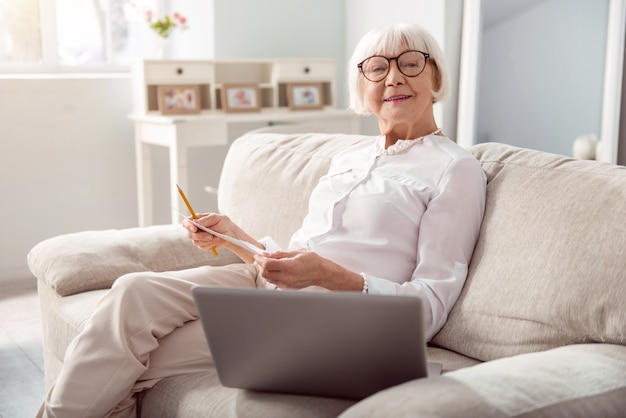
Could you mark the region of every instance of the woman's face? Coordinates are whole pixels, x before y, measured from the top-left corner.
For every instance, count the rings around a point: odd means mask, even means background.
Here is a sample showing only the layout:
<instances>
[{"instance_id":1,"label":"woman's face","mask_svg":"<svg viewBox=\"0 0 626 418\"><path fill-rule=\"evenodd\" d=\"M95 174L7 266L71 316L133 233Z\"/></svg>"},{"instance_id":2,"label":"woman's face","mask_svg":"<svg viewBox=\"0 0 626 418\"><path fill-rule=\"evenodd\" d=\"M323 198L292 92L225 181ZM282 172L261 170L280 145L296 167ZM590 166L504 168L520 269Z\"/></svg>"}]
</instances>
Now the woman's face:
<instances>
[{"instance_id":1,"label":"woman's face","mask_svg":"<svg viewBox=\"0 0 626 418\"><path fill-rule=\"evenodd\" d=\"M432 92L434 88L433 66L430 60L426 60L426 65L423 72L417 76L411 77L406 76L399 71L396 60L391 60L389 72L381 81L373 82L364 78L363 85L365 98L372 112L377 116L381 133L394 139L412 139L429 133L436 129L433 113L433 103ZM409 48L400 48L393 56L397 56Z\"/></svg>"}]
</instances>

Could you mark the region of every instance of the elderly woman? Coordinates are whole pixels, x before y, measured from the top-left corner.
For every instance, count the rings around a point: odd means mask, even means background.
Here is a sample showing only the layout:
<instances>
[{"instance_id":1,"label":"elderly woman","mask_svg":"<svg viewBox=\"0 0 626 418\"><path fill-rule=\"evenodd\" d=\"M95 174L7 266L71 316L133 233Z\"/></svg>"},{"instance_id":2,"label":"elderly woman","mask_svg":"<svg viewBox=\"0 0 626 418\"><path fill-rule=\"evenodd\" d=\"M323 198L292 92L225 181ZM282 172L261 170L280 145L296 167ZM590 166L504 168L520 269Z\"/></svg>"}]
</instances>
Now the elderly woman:
<instances>
[{"instance_id":1,"label":"elderly woman","mask_svg":"<svg viewBox=\"0 0 626 418\"><path fill-rule=\"evenodd\" d=\"M443 135L433 116L433 104L444 98L450 85L442 53L433 38L421 28L407 25L393 25L370 32L358 44L349 66L351 106L357 113L373 113L378 119L381 136L360 143L333 159L329 172L319 181L310 198L309 211L301 227L293 236L288 250L282 250L269 238L258 240L249 235L223 214L204 213L197 222L216 231L247 241L265 250L264 255L254 255L198 229L188 221L183 222L193 243L202 249L226 247L238 255L247 263L220 267L204 267L177 272L129 274L118 279L67 352L63 369L41 408L40 416L82 417L87 416L134 416L136 408L134 394L153 385L164 377L197 371L211 367L210 353L201 330L190 289L198 285L292 289L319 288L377 294L413 295L425 301L426 338L430 339L443 325L462 288L483 217L485 192L485 178L478 161Z\"/></svg>"}]
</instances>

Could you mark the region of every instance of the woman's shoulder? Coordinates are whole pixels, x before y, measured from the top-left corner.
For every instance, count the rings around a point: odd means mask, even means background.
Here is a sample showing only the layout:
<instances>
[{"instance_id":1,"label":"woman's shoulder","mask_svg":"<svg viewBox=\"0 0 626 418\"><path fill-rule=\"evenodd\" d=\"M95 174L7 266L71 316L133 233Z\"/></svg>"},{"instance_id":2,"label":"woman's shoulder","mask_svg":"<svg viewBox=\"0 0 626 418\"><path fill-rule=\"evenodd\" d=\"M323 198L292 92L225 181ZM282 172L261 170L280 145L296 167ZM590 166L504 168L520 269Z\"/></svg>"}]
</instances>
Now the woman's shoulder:
<instances>
[{"instance_id":1,"label":"woman's shoulder","mask_svg":"<svg viewBox=\"0 0 626 418\"><path fill-rule=\"evenodd\" d=\"M442 176L448 175L475 176L481 179L484 175L482 167L480 163L473 154L450 139L446 137L438 136L432 136L428 139L430 147L437 156L431 156L441 162Z\"/></svg>"},{"instance_id":2,"label":"woman's shoulder","mask_svg":"<svg viewBox=\"0 0 626 418\"><path fill-rule=\"evenodd\" d=\"M439 143L440 150L450 156L450 161L446 168L444 176L453 177L463 181L467 188L471 184L475 185L476 190L484 190L486 186L486 176L481 164L471 152L457 144L446 137L446 140Z\"/></svg>"},{"instance_id":3,"label":"woman's shoulder","mask_svg":"<svg viewBox=\"0 0 626 418\"><path fill-rule=\"evenodd\" d=\"M459 160L468 158L474 160L476 160L474 156L467 150L459 145L455 142L449 138L444 136L434 136L434 135L428 138L432 143L435 146L445 155L447 155L450 159L455 160Z\"/></svg>"}]
</instances>

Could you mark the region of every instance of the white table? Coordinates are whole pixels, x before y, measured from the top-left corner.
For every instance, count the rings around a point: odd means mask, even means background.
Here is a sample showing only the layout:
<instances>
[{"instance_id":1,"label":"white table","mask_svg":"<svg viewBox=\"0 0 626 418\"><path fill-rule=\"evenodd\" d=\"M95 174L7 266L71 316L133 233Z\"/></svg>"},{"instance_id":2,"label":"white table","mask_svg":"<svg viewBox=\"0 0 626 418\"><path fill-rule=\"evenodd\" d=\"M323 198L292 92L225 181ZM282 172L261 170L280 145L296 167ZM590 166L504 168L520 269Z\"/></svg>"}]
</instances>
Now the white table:
<instances>
[{"instance_id":1,"label":"white table","mask_svg":"<svg viewBox=\"0 0 626 418\"><path fill-rule=\"evenodd\" d=\"M134 122L136 159L139 226L153 225L152 172L151 146L166 146L169 152L170 172L170 202L173 209L185 213L187 208L180 208L181 201L175 186L177 183L183 190L187 190L188 182L188 169L187 152L190 147L207 146L226 146L229 142L242 134L242 125L246 130L253 126L259 127L293 123L319 123L326 131L348 133L359 133L359 119L357 115L343 110L328 109L313 111L295 111L271 109L253 113L226 113L219 111L204 111L197 115L162 115L157 112L150 112L146 114L130 114L129 119ZM180 217L172 210L172 223L180 223Z\"/></svg>"}]
</instances>

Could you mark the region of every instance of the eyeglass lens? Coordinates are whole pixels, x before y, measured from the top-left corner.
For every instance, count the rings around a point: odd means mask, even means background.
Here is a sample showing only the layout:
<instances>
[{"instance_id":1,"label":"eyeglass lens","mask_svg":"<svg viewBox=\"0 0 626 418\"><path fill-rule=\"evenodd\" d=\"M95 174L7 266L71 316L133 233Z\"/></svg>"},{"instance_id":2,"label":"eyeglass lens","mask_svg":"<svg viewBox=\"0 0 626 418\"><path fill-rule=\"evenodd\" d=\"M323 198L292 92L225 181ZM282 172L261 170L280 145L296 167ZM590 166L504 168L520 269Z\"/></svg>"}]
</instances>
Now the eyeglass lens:
<instances>
[{"instance_id":1,"label":"eyeglass lens","mask_svg":"<svg viewBox=\"0 0 626 418\"><path fill-rule=\"evenodd\" d=\"M381 56L373 56L363 61L360 66L363 75L370 81L379 81L386 77L389 71L391 60L396 60L400 72L406 76L410 77L414 77L420 74L425 67L426 59L426 55L419 51L410 50L405 52L394 58L389 58Z\"/></svg>"}]
</instances>

